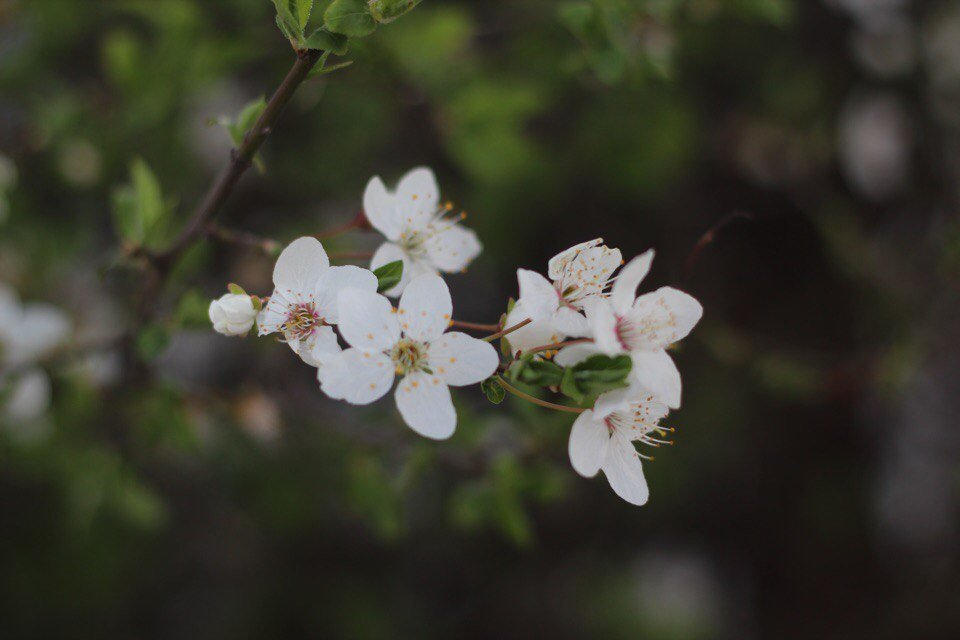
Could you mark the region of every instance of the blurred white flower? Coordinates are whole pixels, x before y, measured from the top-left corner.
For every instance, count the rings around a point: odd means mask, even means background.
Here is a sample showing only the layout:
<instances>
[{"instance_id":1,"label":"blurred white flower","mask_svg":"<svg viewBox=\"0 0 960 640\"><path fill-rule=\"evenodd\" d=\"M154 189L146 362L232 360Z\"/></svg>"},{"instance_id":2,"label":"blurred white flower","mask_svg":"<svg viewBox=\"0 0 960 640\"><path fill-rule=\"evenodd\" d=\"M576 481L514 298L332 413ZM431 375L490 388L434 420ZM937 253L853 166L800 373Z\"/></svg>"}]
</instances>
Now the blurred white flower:
<instances>
[{"instance_id":1,"label":"blurred white flower","mask_svg":"<svg viewBox=\"0 0 960 640\"><path fill-rule=\"evenodd\" d=\"M439 440L446 439L454 433L457 419L448 386L463 386L481 382L496 371L500 360L492 345L459 332L444 333L451 320L452 303L448 287L439 276L427 274L413 279L403 293L397 310L393 309L388 299L379 294L354 289L341 292L339 300L341 334L352 347L328 359L317 373L323 391L332 398L356 404L368 404L387 394L396 375L403 376L395 392L396 404L405 422L420 435Z\"/></svg>"},{"instance_id":2,"label":"blurred white flower","mask_svg":"<svg viewBox=\"0 0 960 640\"><path fill-rule=\"evenodd\" d=\"M319 241L311 237L301 237L287 246L277 260L273 274L274 291L257 320L259 336L280 332L283 338L304 361L312 366L319 366L325 358L341 350L331 326L338 323L337 295L342 291L352 288L375 294L378 285L376 277L370 271L354 266L330 266L327 254Z\"/></svg>"},{"instance_id":3,"label":"blurred white flower","mask_svg":"<svg viewBox=\"0 0 960 640\"><path fill-rule=\"evenodd\" d=\"M433 173L429 168L421 167L410 171L401 179L395 192L389 191L379 177L372 178L366 188L363 199L364 212L371 225L388 239L376 251L371 261L371 270L402 259L404 267L401 281L385 293L393 298L401 294L408 283L419 275L458 272L463 270L480 254L482 247L474 232L461 226L462 215L451 216L451 205L439 203L440 191Z\"/></svg>"},{"instance_id":4,"label":"blurred white flower","mask_svg":"<svg viewBox=\"0 0 960 640\"><path fill-rule=\"evenodd\" d=\"M253 326L259 312L255 306L251 296L239 293L228 293L210 303L208 313L215 331L227 336L245 336Z\"/></svg>"},{"instance_id":5,"label":"blurred white flower","mask_svg":"<svg viewBox=\"0 0 960 640\"><path fill-rule=\"evenodd\" d=\"M12 289L0 283L0 385L3 389L5 398L4 413L9 419L16 421L28 421L40 417L50 405L50 383L46 373L35 364L63 343L71 331L71 325L65 313L54 306L42 303L21 304L17 295Z\"/></svg>"},{"instance_id":6,"label":"blurred white flower","mask_svg":"<svg viewBox=\"0 0 960 640\"><path fill-rule=\"evenodd\" d=\"M892 94L856 95L848 101L841 114L839 125L839 155L843 172L854 188L868 198L879 201L884 200L898 193L905 185L910 173L910 157L913 135L908 115L900 100Z\"/></svg>"},{"instance_id":7,"label":"blurred white flower","mask_svg":"<svg viewBox=\"0 0 960 640\"><path fill-rule=\"evenodd\" d=\"M669 287L663 287L653 292L636 297L636 290L649 271L655 253L651 250L634 259L620 272L608 298L596 298L587 306L587 317L594 342L572 345L565 348L556 356L556 363L566 367L597 353L611 355L630 354L633 363L631 375L634 380L657 396L671 408L679 408L681 401L681 377L665 348L687 336L703 315L703 308L691 295Z\"/></svg>"},{"instance_id":8,"label":"blurred white flower","mask_svg":"<svg viewBox=\"0 0 960 640\"><path fill-rule=\"evenodd\" d=\"M577 337L589 335L590 330L586 319L580 311L593 300L603 298L616 270L623 263L619 249L609 249L599 238L573 246L553 257L548 264L549 280L540 274L526 269L518 269L519 298L507 319L506 325L511 326L529 318L533 322L510 334L508 339L515 352L558 341L566 337Z\"/></svg>"},{"instance_id":9,"label":"blurred white flower","mask_svg":"<svg viewBox=\"0 0 960 640\"><path fill-rule=\"evenodd\" d=\"M572 427L568 447L572 467L583 477L593 477L602 469L614 493L631 504L642 505L648 501L649 491L643 473L641 458L634 445L635 441L656 447L669 442L663 439L667 430L657 424L669 411L667 406L635 383L628 388L611 391L598 397L593 408L580 414Z\"/></svg>"}]
</instances>

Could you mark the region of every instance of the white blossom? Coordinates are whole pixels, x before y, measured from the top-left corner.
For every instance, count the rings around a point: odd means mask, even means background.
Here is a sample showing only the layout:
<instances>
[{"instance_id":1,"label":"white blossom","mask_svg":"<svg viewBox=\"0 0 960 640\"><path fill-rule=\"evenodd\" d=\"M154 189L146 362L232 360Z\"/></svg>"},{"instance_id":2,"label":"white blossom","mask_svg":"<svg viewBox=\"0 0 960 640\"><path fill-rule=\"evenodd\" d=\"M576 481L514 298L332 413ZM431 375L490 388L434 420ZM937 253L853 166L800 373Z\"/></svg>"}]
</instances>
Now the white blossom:
<instances>
[{"instance_id":1,"label":"white blossom","mask_svg":"<svg viewBox=\"0 0 960 640\"><path fill-rule=\"evenodd\" d=\"M364 212L371 225L386 237L386 241L375 252L371 261L371 270L401 259L404 268L401 281L385 293L392 297L399 296L412 280L422 274L452 273L462 271L480 254L482 247L474 232L461 226L462 215L452 215L451 204L441 204L439 188L433 173L429 168L421 167L410 171L401 179L395 191L389 191L379 177L372 178L367 185L363 198Z\"/></svg>"},{"instance_id":2,"label":"white blossom","mask_svg":"<svg viewBox=\"0 0 960 640\"><path fill-rule=\"evenodd\" d=\"M655 252L650 250L633 260L621 270L608 297L598 297L591 300L586 309L592 343L575 344L564 349L556 356L556 362L563 366L569 366L599 352L610 356L629 354L632 360L631 377L672 408L679 408L681 401L681 377L666 348L685 337L702 317L703 307L690 295L670 287L663 287L653 292L636 297L637 288L650 269Z\"/></svg>"},{"instance_id":3,"label":"white blossom","mask_svg":"<svg viewBox=\"0 0 960 640\"><path fill-rule=\"evenodd\" d=\"M512 326L529 318L533 322L510 334L508 339L515 352L559 341L566 337L580 337L589 335L589 324L581 312L591 301L603 297L612 280L615 271L622 263L621 252L604 246L602 237L573 246L553 257L548 264L549 280L537 272L518 268L519 299L507 318L506 326Z\"/></svg>"},{"instance_id":4,"label":"white blossom","mask_svg":"<svg viewBox=\"0 0 960 640\"><path fill-rule=\"evenodd\" d=\"M628 388L608 392L598 397L593 408L580 414L572 428L568 445L569 458L576 472L585 477L592 477L602 470L614 492L630 504L643 505L648 501L649 491L643 472L641 456L635 448L634 441L656 447L667 442L664 438L668 429L659 426L659 420L667 415L669 407L634 383Z\"/></svg>"},{"instance_id":5,"label":"white blossom","mask_svg":"<svg viewBox=\"0 0 960 640\"><path fill-rule=\"evenodd\" d=\"M0 285L0 385L6 400L4 412L7 417L21 421L31 420L43 414L49 405L50 397L50 383L46 373L36 363L63 343L71 331L71 324L65 313L56 307L43 303L21 304L15 292L4 285Z\"/></svg>"},{"instance_id":6,"label":"white blossom","mask_svg":"<svg viewBox=\"0 0 960 640\"><path fill-rule=\"evenodd\" d=\"M273 275L274 291L257 318L258 332L260 336L278 332L283 335L283 340L310 366L320 366L326 358L341 351L332 326L339 322L337 297L340 292L350 288L372 293L377 290L377 278L370 271L354 266L330 266L327 254L319 241L311 237L303 237L294 241L283 250L275 265Z\"/></svg>"},{"instance_id":7,"label":"white blossom","mask_svg":"<svg viewBox=\"0 0 960 640\"><path fill-rule=\"evenodd\" d=\"M208 314L215 331L227 336L245 336L253 326L259 312L255 306L253 300L249 295L237 293L228 293L210 303Z\"/></svg>"},{"instance_id":8,"label":"white blossom","mask_svg":"<svg viewBox=\"0 0 960 640\"><path fill-rule=\"evenodd\" d=\"M492 375L498 367L499 359L493 345L458 332L444 333L451 321L452 303L447 286L440 276L425 274L412 280L401 297L398 310L384 296L366 291L348 290L339 294L340 332L351 347L328 359L317 373L323 391L332 398L356 404L368 404L384 396L391 389L395 376L401 376L395 395L396 404L405 422L420 435L439 440L449 438L456 428L456 413L447 386L463 386L478 383Z\"/></svg>"}]
</instances>

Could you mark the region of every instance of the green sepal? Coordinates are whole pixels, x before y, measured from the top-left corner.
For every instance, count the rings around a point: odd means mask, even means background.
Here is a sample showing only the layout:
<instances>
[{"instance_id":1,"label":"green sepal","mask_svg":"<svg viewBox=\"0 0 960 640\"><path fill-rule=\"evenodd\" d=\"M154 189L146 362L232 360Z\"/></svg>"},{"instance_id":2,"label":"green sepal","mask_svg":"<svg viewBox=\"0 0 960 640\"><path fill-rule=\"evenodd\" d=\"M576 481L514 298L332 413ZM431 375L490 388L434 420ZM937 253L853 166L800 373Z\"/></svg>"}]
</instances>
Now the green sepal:
<instances>
[{"instance_id":1,"label":"green sepal","mask_svg":"<svg viewBox=\"0 0 960 640\"><path fill-rule=\"evenodd\" d=\"M390 289L397 285L401 280L403 272L403 261L400 260L388 263L374 270L373 273L378 279L378 285L377 292L381 293Z\"/></svg>"},{"instance_id":2,"label":"green sepal","mask_svg":"<svg viewBox=\"0 0 960 640\"><path fill-rule=\"evenodd\" d=\"M505 398L506 393L504 389L499 383L496 376L492 376L481 382L481 389L490 402L497 405L502 403Z\"/></svg>"}]
</instances>

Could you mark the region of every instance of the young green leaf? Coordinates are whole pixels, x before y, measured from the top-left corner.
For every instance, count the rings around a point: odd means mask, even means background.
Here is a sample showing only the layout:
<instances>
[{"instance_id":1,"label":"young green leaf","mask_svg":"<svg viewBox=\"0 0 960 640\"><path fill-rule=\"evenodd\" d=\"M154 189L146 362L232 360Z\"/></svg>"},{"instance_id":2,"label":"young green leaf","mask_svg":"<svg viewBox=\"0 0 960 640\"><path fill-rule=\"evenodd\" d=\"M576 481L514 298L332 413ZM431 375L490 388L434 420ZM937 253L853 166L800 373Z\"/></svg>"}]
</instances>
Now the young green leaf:
<instances>
[{"instance_id":1,"label":"young green leaf","mask_svg":"<svg viewBox=\"0 0 960 640\"><path fill-rule=\"evenodd\" d=\"M403 262L399 260L382 266L374 270L373 273L378 279L378 287L377 291L381 293L390 289L397 285L401 280L403 272Z\"/></svg>"},{"instance_id":2,"label":"young green leaf","mask_svg":"<svg viewBox=\"0 0 960 640\"><path fill-rule=\"evenodd\" d=\"M334 0L325 11L324 17L325 25L329 31L351 37L364 37L376 30L377 24L365 0Z\"/></svg>"},{"instance_id":3,"label":"young green leaf","mask_svg":"<svg viewBox=\"0 0 960 640\"><path fill-rule=\"evenodd\" d=\"M629 356L625 355L613 357L597 355L564 370L560 384L560 391L578 403L582 403L586 398L627 386L627 378L632 368L632 362Z\"/></svg>"},{"instance_id":4,"label":"young green leaf","mask_svg":"<svg viewBox=\"0 0 960 640\"><path fill-rule=\"evenodd\" d=\"M371 13L376 21L380 23L388 23L408 12L418 5L421 0L370 0L369 5Z\"/></svg>"},{"instance_id":5,"label":"young green leaf","mask_svg":"<svg viewBox=\"0 0 960 640\"><path fill-rule=\"evenodd\" d=\"M116 189L113 198L113 212L114 222L121 239L138 246L144 245L157 238L164 224L168 208L165 203L159 182L149 166L142 159L138 158L132 162L130 170L131 182Z\"/></svg>"},{"instance_id":6,"label":"young green leaf","mask_svg":"<svg viewBox=\"0 0 960 640\"><path fill-rule=\"evenodd\" d=\"M301 31L304 30L310 18L314 3L314 0L294 0L297 21Z\"/></svg>"},{"instance_id":7,"label":"young green leaf","mask_svg":"<svg viewBox=\"0 0 960 640\"><path fill-rule=\"evenodd\" d=\"M348 50L349 39L345 36L337 33L332 33L325 28L321 27L313 31L304 41L306 48L314 50L319 50L331 52L337 55L344 55ZM318 67L322 67L322 65L315 65L314 70Z\"/></svg>"},{"instance_id":8,"label":"young green leaf","mask_svg":"<svg viewBox=\"0 0 960 640\"><path fill-rule=\"evenodd\" d=\"M506 393L503 387L500 385L495 376L493 376L481 382L481 389L489 401L494 404L498 404L502 403L505 397Z\"/></svg>"}]
</instances>

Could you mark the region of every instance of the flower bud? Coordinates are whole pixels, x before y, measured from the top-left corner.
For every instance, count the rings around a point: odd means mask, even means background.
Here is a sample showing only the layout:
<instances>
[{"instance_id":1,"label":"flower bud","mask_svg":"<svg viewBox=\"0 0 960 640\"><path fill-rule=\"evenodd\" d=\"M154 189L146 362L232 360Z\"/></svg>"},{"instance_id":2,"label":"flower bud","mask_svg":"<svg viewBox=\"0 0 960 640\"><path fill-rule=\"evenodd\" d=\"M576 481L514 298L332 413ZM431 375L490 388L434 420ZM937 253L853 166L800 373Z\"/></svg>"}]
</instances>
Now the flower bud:
<instances>
[{"instance_id":1,"label":"flower bud","mask_svg":"<svg viewBox=\"0 0 960 640\"><path fill-rule=\"evenodd\" d=\"M251 296L243 294L229 293L211 302L209 309L209 316L214 328L217 332L227 336L244 336L252 327L258 313Z\"/></svg>"},{"instance_id":2,"label":"flower bud","mask_svg":"<svg viewBox=\"0 0 960 640\"><path fill-rule=\"evenodd\" d=\"M414 8L422 0L369 0L368 5L371 14L378 23L388 23L403 15Z\"/></svg>"}]
</instances>

